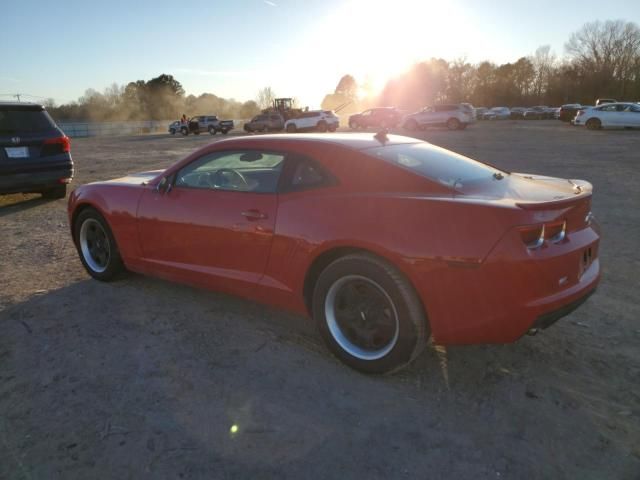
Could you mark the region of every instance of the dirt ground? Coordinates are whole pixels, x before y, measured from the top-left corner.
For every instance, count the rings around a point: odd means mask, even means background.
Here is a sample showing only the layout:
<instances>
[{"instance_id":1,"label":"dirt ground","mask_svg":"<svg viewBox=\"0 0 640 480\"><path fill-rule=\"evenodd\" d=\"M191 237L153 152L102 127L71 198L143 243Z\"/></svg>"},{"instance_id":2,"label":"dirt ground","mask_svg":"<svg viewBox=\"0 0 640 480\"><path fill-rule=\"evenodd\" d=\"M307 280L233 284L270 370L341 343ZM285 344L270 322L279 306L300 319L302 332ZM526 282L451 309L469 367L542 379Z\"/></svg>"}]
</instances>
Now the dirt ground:
<instances>
[{"instance_id":1,"label":"dirt ground","mask_svg":"<svg viewBox=\"0 0 640 480\"><path fill-rule=\"evenodd\" d=\"M483 122L462 132L431 130L421 136L436 144L510 170L589 180L596 186L592 208L604 232L600 251L604 274L599 291L578 310L545 332L510 345L430 348L409 369L390 377L365 376L348 369L331 356L308 320L235 298L135 275L110 285L92 281L83 270L69 236L65 200L45 201L36 196L0 196L0 479L278 478L307 479L351 478L490 479L640 479L640 167L640 133L636 131L591 132L554 121L520 122ZM77 171L74 185L165 166L218 137L147 136L77 139L71 144Z\"/></svg>"}]
</instances>

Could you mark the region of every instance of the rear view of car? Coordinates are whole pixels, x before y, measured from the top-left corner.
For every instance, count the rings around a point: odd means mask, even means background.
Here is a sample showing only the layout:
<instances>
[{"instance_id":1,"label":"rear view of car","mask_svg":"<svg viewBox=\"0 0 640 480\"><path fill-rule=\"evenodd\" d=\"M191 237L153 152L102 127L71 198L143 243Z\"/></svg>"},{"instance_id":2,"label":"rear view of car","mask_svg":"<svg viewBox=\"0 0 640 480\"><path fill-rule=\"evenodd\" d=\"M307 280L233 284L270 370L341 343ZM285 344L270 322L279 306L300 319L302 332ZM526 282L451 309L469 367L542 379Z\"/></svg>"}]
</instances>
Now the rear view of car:
<instances>
[{"instance_id":1,"label":"rear view of car","mask_svg":"<svg viewBox=\"0 0 640 480\"><path fill-rule=\"evenodd\" d=\"M70 141L41 105L26 103L0 103L0 194L17 193L40 193L46 198L64 198L66 194L66 185L71 181L73 174L73 165L70 153Z\"/></svg>"}]
</instances>

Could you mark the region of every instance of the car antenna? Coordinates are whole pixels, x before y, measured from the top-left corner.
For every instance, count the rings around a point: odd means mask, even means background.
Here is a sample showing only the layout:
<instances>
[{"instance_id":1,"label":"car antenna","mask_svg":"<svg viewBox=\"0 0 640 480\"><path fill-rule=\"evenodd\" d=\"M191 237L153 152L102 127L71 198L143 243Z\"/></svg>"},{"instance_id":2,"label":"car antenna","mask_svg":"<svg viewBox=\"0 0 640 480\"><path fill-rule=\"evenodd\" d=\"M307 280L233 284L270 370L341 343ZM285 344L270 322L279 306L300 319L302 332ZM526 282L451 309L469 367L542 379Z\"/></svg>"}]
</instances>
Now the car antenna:
<instances>
[{"instance_id":1,"label":"car antenna","mask_svg":"<svg viewBox=\"0 0 640 480\"><path fill-rule=\"evenodd\" d=\"M388 130L387 129L383 129L374 135L375 140L376 139L383 145L390 140L389 139L387 135L388 134Z\"/></svg>"}]
</instances>

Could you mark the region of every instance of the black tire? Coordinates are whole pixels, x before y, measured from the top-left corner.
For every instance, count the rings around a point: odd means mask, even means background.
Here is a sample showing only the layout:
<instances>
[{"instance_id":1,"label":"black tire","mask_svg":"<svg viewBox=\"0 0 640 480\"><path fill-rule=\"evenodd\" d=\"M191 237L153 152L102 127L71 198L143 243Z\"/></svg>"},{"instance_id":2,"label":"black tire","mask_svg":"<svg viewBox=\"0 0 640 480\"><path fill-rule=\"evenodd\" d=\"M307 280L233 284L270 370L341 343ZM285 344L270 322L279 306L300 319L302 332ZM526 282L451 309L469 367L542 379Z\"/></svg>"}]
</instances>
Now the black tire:
<instances>
[{"instance_id":1,"label":"black tire","mask_svg":"<svg viewBox=\"0 0 640 480\"><path fill-rule=\"evenodd\" d=\"M601 121L597 118L591 118L586 122L585 126L590 130L598 130L602 128L602 126Z\"/></svg>"},{"instance_id":2,"label":"black tire","mask_svg":"<svg viewBox=\"0 0 640 480\"><path fill-rule=\"evenodd\" d=\"M332 353L348 366L365 373L382 374L397 371L415 359L424 349L429 333L428 322L422 305L414 289L407 279L394 267L382 259L366 253L358 253L341 257L326 267L319 277L314 288L312 306L313 317L325 342ZM344 296L340 300L341 289L350 282L356 282L346 290L362 288L371 291L385 303L377 305L386 307L390 314L383 317L393 316L391 329L393 333L392 338L380 348L374 351L354 344L342 330L336 312L341 308L337 305L341 300L347 316L354 314L353 310L346 307ZM370 325L366 325L365 311L361 309L354 322L347 320L347 329L353 333L354 329L363 328L368 331L369 341L382 333L378 330L373 334ZM380 320L380 308L366 309L366 315L371 314L373 321ZM387 317L383 322L391 321ZM368 306L373 302L367 302Z\"/></svg>"},{"instance_id":3,"label":"black tire","mask_svg":"<svg viewBox=\"0 0 640 480\"><path fill-rule=\"evenodd\" d=\"M405 128L411 131L414 131L418 130L419 127L417 121L414 119L409 119L405 124Z\"/></svg>"},{"instance_id":4,"label":"black tire","mask_svg":"<svg viewBox=\"0 0 640 480\"><path fill-rule=\"evenodd\" d=\"M334 124L330 124L328 128L329 132L335 132L337 130L337 126Z\"/></svg>"},{"instance_id":5,"label":"black tire","mask_svg":"<svg viewBox=\"0 0 640 480\"><path fill-rule=\"evenodd\" d=\"M317 123L316 129L317 131L323 133L327 131L328 127L327 123L325 121L321 121Z\"/></svg>"},{"instance_id":6,"label":"black tire","mask_svg":"<svg viewBox=\"0 0 640 480\"><path fill-rule=\"evenodd\" d=\"M297 130L297 128L295 124L291 123L289 124L288 124L286 128L286 132L291 133L295 133Z\"/></svg>"},{"instance_id":7,"label":"black tire","mask_svg":"<svg viewBox=\"0 0 640 480\"><path fill-rule=\"evenodd\" d=\"M222 129L221 132L223 135L227 135L229 131L228 129Z\"/></svg>"},{"instance_id":8,"label":"black tire","mask_svg":"<svg viewBox=\"0 0 640 480\"><path fill-rule=\"evenodd\" d=\"M114 237L108 224L99 212L92 208L87 208L79 213L73 224L73 232L75 244L82 263L87 272L94 278L104 282L115 280L124 273L125 269ZM92 241L88 237L92 229L97 235L98 248L102 253L92 253ZM84 233L82 227L87 228Z\"/></svg>"},{"instance_id":9,"label":"black tire","mask_svg":"<svg viewBox=\"0 0 640 480\"><path fill-rule=\"evenodd\" d=\"M171 135L175 135L176 133L176 132L175 128L171 128L169 131L169 132Z\"/></svg>"},{"instance_id":10,"label":"black tire","mask_svg":"<svg viewBox=\"0 0 640 480\"><path fill-rule=\"evenodd\" d=\"M459 130L461 125L461 122L456 118L451 118L447 120L446 125L449 130Z\"/></svg>"},{"instance_id":11,"label":"black tire","mask_svg":"<svg viewBox=\"0 0 640 480\"><path fill-rule=\"evenodd\" d=\"M183 136L187 136L189 133L188 129L186 128L188 127L181 127L180 131Z\"/></svg>"},{"instance_id":12,"label":"black tire","mask_svg":"<svg viewBox=\"0 0 640 480\"><path fill-rule=\"evenodd\" d=\"M349 127L354 130L357 130L359 127L359 125L357 121L352 121L349 123Z\"/></svg>"},{"instance_id":13,"label":"black tire","mask_svg":"<svg viewBox=\"0 0 640 480\"><path fill-rule=\"evenodd\" d=\"M46 199L62 199L66 197L66 193L67 185L61 185L42 191L42 197Z\"/></svg>"},{"instance_id":14,"label":"black tire","mask_svg":"<svg viewBox=\"0 0 640 480\"><path fill-rule=\"evenodd\" d=\"M208 129L209 134L211 135L215 135L216 133L216 128L212 126L209 126Z\"/></svg>"}]
</instances>

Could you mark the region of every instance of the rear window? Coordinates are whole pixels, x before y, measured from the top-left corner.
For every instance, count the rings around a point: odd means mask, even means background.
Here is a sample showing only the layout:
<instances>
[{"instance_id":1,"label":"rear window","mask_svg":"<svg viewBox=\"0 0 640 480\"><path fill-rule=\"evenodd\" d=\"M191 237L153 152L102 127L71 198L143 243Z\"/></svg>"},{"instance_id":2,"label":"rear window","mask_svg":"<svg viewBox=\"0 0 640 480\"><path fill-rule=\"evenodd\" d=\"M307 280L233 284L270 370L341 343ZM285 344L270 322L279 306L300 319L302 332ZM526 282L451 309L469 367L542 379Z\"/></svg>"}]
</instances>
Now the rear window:
<instances>
[{"instance_id":1,"label":"rear window","mask_svg":"<svg viewBox=\"0 0 640 480\"><path fill-rule=\"evenodd\" d=\"M47 112L39 110L15 109L0 109L0 134L29 133L35 133L50 130L56 126L53 121L49 116Z\"/></svg>"},{"instance_id":2,"label":"rear window","mask_svg":"<svg viewBox=\"0 0 640 480\"><path fill-rule=\"evenodd\" d=\"M425 143L415 143L384 146L367 150L367 153L411 171L438 183L457 190L464 191L465 187L471 184L492 179L495 174L501 173L507 173L496 168L433 145Z\"/></svg>"}]
</instances>

